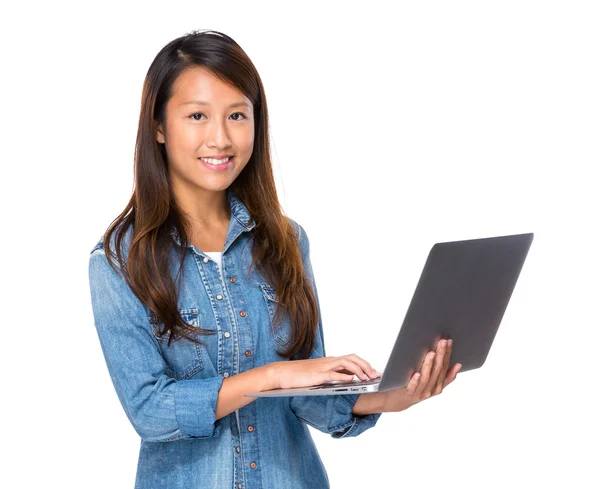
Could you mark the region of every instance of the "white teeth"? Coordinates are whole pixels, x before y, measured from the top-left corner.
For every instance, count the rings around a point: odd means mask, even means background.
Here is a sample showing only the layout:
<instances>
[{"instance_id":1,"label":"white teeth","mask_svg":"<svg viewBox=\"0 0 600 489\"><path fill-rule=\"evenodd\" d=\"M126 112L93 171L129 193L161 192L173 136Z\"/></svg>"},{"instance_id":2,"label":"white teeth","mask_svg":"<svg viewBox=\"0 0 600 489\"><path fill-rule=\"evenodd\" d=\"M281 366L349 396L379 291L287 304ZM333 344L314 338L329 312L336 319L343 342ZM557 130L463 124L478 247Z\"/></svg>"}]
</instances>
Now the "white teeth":
<instances>
[{"instance_id":1,"label":"white teeth","mask_svg":"<svg viewBox=\"0 0 600 489\"><path fill-rule=\"evenodd\" d=\"M201 157L200 159L210 164L211 164L215 165L224 163L228 161L229 161L230 157L227 157L223 159L219 160L218 160L211 158L207 158Z\"/></svg>"}]
</instances>

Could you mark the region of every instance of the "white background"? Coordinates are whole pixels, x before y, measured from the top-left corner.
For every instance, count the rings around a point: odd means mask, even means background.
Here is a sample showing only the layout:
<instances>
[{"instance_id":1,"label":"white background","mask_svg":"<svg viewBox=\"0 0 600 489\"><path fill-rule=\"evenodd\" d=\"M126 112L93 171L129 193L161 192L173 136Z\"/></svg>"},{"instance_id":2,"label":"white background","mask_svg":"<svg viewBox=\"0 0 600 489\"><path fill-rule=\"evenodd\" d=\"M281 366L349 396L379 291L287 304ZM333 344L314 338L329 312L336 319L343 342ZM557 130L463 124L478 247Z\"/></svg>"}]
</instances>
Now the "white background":
<instances>
[{"instance_id":1,"label":"white background","mask_svg":"<svg viewBox=\"0 0 600 489\"><path fill-rule=\"evenodd\" d=\"M321 302L328 355L358 354L382 371L428 253L434 242L533 232L534 241L487 361L481 369L464 373L440 395L400 413L384 414L376 427L355 438L336 440L312 430L333 487L465 488L598 487L598 388L599 296L598 167L600 152L600 14L597 2L519 1L493 2L309 2L268 4L258 2L28 3L0 11L2 70L2 292L3 448L2 487L133 488L140 439L126 418L110 381L93 322L88 283L88 252L127 203L133 187L133 153L143 79L152 59L165 44L193 29L216 29L231 35L252 58L266 87L276 176L285 213L306 227L311 243L311 257Z\"/></svg>"}]
</instances>

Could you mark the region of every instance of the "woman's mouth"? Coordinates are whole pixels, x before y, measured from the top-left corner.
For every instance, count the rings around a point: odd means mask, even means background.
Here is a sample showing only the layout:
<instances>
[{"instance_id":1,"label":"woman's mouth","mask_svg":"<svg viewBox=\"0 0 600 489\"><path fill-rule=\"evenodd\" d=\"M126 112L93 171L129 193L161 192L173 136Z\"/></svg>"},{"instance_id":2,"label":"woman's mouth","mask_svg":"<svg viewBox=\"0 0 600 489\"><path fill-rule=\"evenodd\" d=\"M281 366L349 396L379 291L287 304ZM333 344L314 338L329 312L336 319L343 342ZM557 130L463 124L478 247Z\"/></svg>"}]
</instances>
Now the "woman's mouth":
<instances>
[{"instance_id":1,"label":"woman's mouth","mask_svg":"<svg viewBox=\"0 0 600 489\"><path fill-rule=\"evenodd\" d=\"M229 158L218 160L207 158L198 158L204 166L212 170L223 170L229 167L232 162L233 157L227 157Z\"/></svg>"}]
</instances>

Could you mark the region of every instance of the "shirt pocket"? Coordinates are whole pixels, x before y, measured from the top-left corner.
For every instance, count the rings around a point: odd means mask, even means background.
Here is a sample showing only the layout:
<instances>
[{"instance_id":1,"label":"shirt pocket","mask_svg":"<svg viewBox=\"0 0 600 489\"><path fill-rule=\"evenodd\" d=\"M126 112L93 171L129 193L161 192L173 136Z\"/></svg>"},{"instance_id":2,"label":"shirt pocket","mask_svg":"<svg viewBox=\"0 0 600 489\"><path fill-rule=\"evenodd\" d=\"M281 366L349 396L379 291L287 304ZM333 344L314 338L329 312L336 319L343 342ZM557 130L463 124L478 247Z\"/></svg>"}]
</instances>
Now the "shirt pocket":
<instances>
[{"instance_id":1,"label":"shirt pocket","mask_svg":"<svg viewBox=\"0 0 600 489\"><path fill-rule=\"evenodd\" d=\"M159 332L164 328L164 324L158 321L156 316L150 312L149 319L151 325L153 334L157 340L163 357L165 361L167 374L172 377L181 380L188 379L204 368L201 347L203 346L174 333L170 346L168 345L169 333L159 337ZM190 308L178 309L183 320L194 327L199 328L199 315L198 308Z\"/></svg>"},{"instance_id":2,"label":"shirt pocket","mask_svg":"<svg viewBox=\"0 0 600 489\"><path fill-rule=\"evenodd\" d=\"M275 313L277 305L280 301L280 299L271 285L266 283L260 283L259 285L262 291L268 310L270 319L271 329L275 342L285 348L287 348L291 333L291 320L289 315L286 311L283 321L280 325L276 326L275 321Z\"/></svg>"}]
</instances>

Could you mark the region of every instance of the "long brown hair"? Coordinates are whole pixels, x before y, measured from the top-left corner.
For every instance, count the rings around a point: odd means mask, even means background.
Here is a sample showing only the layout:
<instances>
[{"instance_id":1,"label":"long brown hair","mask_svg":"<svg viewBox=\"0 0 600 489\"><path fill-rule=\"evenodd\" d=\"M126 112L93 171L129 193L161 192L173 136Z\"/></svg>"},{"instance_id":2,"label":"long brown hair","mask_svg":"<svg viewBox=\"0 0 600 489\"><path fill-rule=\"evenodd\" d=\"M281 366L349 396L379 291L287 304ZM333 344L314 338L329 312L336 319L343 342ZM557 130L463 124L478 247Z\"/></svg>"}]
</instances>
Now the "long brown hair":
<instances>
[{"instance_id":1,"label":"long brown hair","mask_svg":"<svg viewBox=\"0 0 600 489\"><path fill-rule=\"evenodd\" d=\"M292 327L289 346L281 355L291 357L299 353L299 358L307 358L313 349L318 320L318 307L311 284L305 272L296 231L283 213L278 198L273 174L269 144L267 103L261 79L251 60L235 41L223 33L205 30L192 32L174 40L162 48L153 61L144 80L140 115L134 155L134 190L126 208L108 227L103 242L105 250L110 250L111 235L115 233L116 257L125 280L135 294L165 326L161 334L170 331L169 344L176 335L199 344L196 334L213 334L214 330L193 327L182 319L178 310L178 296L184 261L187 252L189 223L175 199L169 183L166 151L163 145L157 142L155 136L156 125L165 121L167 102L172 95L173 84L182 72L191 67L202 66L220 79L234 86L252 101L254 110L255 136L252 156L245 167L228 189L245 204L256 224L252 231L252 263L271 284L279 297L274 320L276 328L288 312ZM174 281L169 270L169 251L175 244L170 234L174 227L181 241L180 251L179 282ZM125 264L121 250L123 238L129 226L133 226L131 241ZM117 272L110 253L105 253L110 264Z\"/></svg>"}]
</instances>

